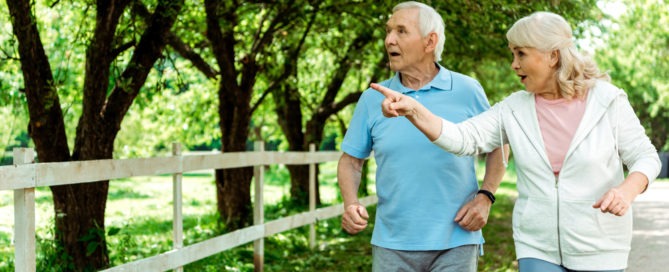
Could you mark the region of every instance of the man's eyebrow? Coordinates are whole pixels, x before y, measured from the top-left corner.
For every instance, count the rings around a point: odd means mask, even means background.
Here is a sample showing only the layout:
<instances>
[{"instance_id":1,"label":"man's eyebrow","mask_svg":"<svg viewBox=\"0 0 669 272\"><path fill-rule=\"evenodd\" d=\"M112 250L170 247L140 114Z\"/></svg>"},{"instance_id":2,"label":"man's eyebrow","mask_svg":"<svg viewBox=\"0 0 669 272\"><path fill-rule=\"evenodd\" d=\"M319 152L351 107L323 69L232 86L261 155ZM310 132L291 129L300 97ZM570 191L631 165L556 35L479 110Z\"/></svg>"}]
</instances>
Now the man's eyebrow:
<instances>
[{"instance_id":1,"label":"man's eyebrow","mask_svg":"<svg viewBox=\"0 0 669 272\"><path fill-rule=\"evenodd\" d=\"M402 30L406 30L408 28L404 25L402 24L398 24L393 26L392 27L387 25L387 27L385 28L390 28Z\"/></svg>"}]
</instances>

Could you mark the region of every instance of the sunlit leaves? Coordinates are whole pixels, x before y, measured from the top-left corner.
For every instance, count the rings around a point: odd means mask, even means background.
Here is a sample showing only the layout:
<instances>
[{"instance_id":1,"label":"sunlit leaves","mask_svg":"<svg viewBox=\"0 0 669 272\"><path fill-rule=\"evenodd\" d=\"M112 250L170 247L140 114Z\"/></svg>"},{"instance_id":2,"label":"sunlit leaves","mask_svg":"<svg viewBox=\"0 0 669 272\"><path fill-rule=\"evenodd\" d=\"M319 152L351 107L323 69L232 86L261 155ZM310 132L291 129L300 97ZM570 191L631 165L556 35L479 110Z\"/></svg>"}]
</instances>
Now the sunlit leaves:
<instances>
[{"instance_id":1,"label":"sunlit leaves","mask_svg":"<svg viewBox=\"0 0 669 272\"><path fill-rule=\"evenodd\" d=\"M669 15L669 6L664 0L631 0L627 1L610 1L624 4L625 12L621 14L619 18L613 18L610 24L601 32L608 33L602 47L597 48L597 59L603 69L609 72L614 83L626 91L632 104L656 147L666 149L669 130L669 76Z\"/></svg>"}]
</instances>

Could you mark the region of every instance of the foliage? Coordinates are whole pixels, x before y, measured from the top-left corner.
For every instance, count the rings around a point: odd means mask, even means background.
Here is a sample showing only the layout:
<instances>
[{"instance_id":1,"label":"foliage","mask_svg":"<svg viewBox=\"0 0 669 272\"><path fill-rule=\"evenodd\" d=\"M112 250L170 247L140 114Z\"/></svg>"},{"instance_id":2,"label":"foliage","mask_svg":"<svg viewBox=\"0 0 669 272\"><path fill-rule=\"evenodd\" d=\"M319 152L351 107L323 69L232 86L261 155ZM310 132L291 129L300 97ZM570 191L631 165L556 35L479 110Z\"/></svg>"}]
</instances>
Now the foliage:
<instances>
[{"instance_id":1,"label":"foliage","mask_svg":"<svg viewBox=\"0 0 669 272\"><path fill-rule=\"evenodd\" d=\"M37 270L53 272L70 271L75 270L73 263L72 257L64 250L62 246L59 246L57 241L52 238L48 238L37 236L38 253L37 256ZM53 229L52 227L46 230L48 237L54 237L53 233Z\"/></svg>"},{"instance_id":2,"label":"foliage","mask_svg":"<svg viewBox=\"0 0 669 272\"><path fill-rule=\"evenodd\" d=\"M446 40L442 63L446 67L455 71L466 74L478 79L486 91L489 100L493 103L499 101L511 93L524 88L510 67L511 59L506 38L506 32L515 21L536 11L551 11L559 14L566 18L572 25L576 38L581 38L583 30L582 22L589 22L596 25L601 12L595 4L597 0L579 1L520 1L510 0L476 1L459 0L454 2L434 1L434 5L443 14L446 26Z\"/></svg>"},{"instance_id":3,"label":"foliage","mask_svg":"<svg viewBox=\"0 0 669 272\"><path fill-rule=\"evenodd\" d=\"M668 140L669 130L669 74L669 27L669 10L664 0L630 0L621 2L625 4L625 11L618 18L612 17L605 18L605 29L596 29L603 33L595 46L597 59L602 69L609 72L613 83L625 90L631 103L657 150L669 150Z\"/></svg>"},{"instance_id":4,"label":"foliage","mask_svg":"<svg viewBox=\"0 0 669 272\"><path fill-rule=\"evenodd\" d=\"M194 68L191 62L178 54L174 48L168 47L164 58L159 61L127 115L115 143L115 158L124 158L169 153L171 142L181 142L186 149L220 148L217 140L221 137L217 122L215 84ZM500 0L482 2L458 0L454 1L427 1L443 14L448 30L443 64L447 67L479 78L493 101L521 87L508 68L509 60L503 33L514 20L534 10L553 10L564 15L574 23L593 16L589 12L595 6L593 1L537 1L523 2ZM299 56L297 82L303 102L304 123L315 111L327 81L337 68L333 62L346 51L347 45L356 34L365 29L374 29L373 36L366 48L351 59L355 64L337 97L341 99L347 94L365 89L371 77L373 64L385 58L383 47L383 25L395 1L368 2L348 1L323 1L318 5L320 9L316 24ZM86 19L94 16L94 6L88 1L36 1L35 9L45 47L52 65L63 109L69 144L73 146L77 119L81 114L81 87L84 77L85 49L93 27L91 20ZM8 60L0 63L0 106L3 116L13 116L12 122L3 122L0 132L0 147L11 146L14 138L25 130L28 116L21 106L25 98L19 91L22 85L22 77L16 76L20 68L7 12L3 1L0 14L2 25L0 58ZM205 38L204 7L200 1L186 1L183 13L172 31L210 64L215 59ZM283 135L278 127L272 104L276 102L269 95L254 113L253 125L261 134L251 134L250 142L254 139L282 142L280 150L287 150ZM285 56L273 55L284 51L287 45L299 37L300 31L286 31L273 43L271 51L259 56L268 75L277 74L276 66L285 60ZM262 14L257 12L250 3L246 3L240 22L238 39L246 52L251 44L252 30ZM143 23L141 18L125 14L119 29L120 43L134 37ZM341 137L340 121L345 124L352 113L351 106L329 120L323 134ZM260 75L252 101L261 102L262 91L269 85L271 77ZM114 65L117 71L130 57L124 53ZM313 11L314 5L303 12ZM149 7L156 4L147 0Z\"/></svg>"},{"instance_id":5,"label":"foliage","mask_svg":"<svg viewBox=\"0 0 669 272\"><path fill-rule=\"evenodd\" d=\"M114 266L159 254L171 250L171 175L115 180L110 183L109 202L106 219L110 264ZM369 243L373 226L358 235L352 236L341 231L339 216L328 220L321 220L316 224L318 247L313 249L308 246L308 227L302 227L265 238L265 267L267 271L367 271L371 264L371 247ZM189 245L222 234L217 215L211 213L214 205L211 173L198 172L185 174L183 188L184 244ZM486 254L480 262L481 267L486 267L487 271L500 271L504 267L513 267L509 229L512 200L515 196L515 183L505 181L498 192L498 200L493 208L488 227L491 234L486 235ZM67 271L62 262L68 258L54 246L52 219L45 215L53 208L51 198L46 188L38 188L36 194L38 219L38 271ZM306 207L296 207L286 200L288 184L286 167L273 165L266 172L265 195L266 201L265 213L267 221L304 211ZM253 253L251 244L246 244L187 265L185 271L253 271ZM330 205L339 205L336 177L336 161L323 164L320 174L321 187ZM8 243L0 243L0 270L8 270L11 263L11 250L5 251L3 246ZM11 192L1 192L0 197L0 215L11 211ZM10 222L0 222L0 242L11 239L11 235L5 236L4 224ZM504 180L512 180L514 176L509 173ZM371 207L369 211L373 215L375 208Z\"/></svg>"},{"instance_id":6,"label":"foliage","mask_svg":"<svg viewBox=\"0 0 669 272\"><path fill-rule=\"evenodd\" d=\"M18 54L16 50L16 40L11 37L12 29L11 23L5 2L0 2L0 115L3 121L0 124L0 165L11 164L12 150L15 147L27 147L30 141L25 141L27 137L26 124L28 119L23 87L23 82L22 77L17 77L16 74L20 69L20 64Z\"/></svg>"},{"instance_id":7,"label":"foliage","mask_svg":"<svg viewBox=\"0 0 669 272\"><path fill-rule=\"evenodd\" d=\"M598 60L603 68L610 71L615 83L626 90L644 125L658 147L666 144L667 127L669 123L667 76L667 10L662 1L629 1L628 13L608 25L596 19L606 18L598 9L595 0L581 1L520 1L502 0L480 1L455 0L451 1L425 1L443 14L447 28L447 40L442 63L446 67L478 78L486 90L492 103L521 87L509 68L510 59L503 34L513 21L536 10L550 10L560 13L570 21L579 39L590 26L601 27L605 41L598 51ZM274 112L279 100L271 96L263 96L275 80L296 87L300 104L290 109L304 113L300 123L304 125L323 109L320 103L331 78L346 64L352 66L336 95L335 103L365 89L369 81L390 76L391 72L378 67L384 65L383 26L395 1L301 1L295 5L299 16L275 36L272 44L261 52L253 52L253 39L257 30L266 30L260 25L265 15L288 5L290 1L242 1L239 7L239 24L234 28L238 47L234 56L236 68L241 67L245 56L256 53L260 68L251 96L251 104L257 106L248 129L252 131L247 142L261 138L282 150L288 150L286 138L278 125L280 117ZM172 142L181 142L185 149L221 149L221 131L219 125L217 86L224 80L238 80L242 77L212 79L201 71L173 45L163 53L124 119L113 149L115 158L164 155L170 152ZM78 119L82 114L84 72L86 64L86 50L93 35L95 8L92 1L33 1L40 34L53 71L54 85L58 90L68 142L73 147ZM16 41L13 35L5 1L0 4L0 101L0 113L6 121L0 122L0 149L8 157L11 147L33 145L27 135L28 117ZM207 63L215 63L216 57L206 36L206 25L203 1L187 0L172 32ZM322 145L333 147L339 143L354 107L346 107L326 119L321 133L328 142ZM115 47L138 40L137 36L146 26L142 17L129 11L121 17ZM296 72L282 78L283 64L292 60L287 50L295 48L313 11L317 13L314 24L296 58ZM132 55L132 49L120 53L119 58L111 64L109 78L101 79L116 83ZM349 50L353 39L365 31L370 31L370 37L359 51ZM112 261L129 258L111 250L109 255ZM117 235L107 237L113 242L127 233L124 227ZM139 1L152 10L157 1ZM347 54L351 54L346 63L336 63ZM292 210L291 205L283 202L281 209ZM212 232L219 231L212 225Z\"/></svg>"}]
</instances>

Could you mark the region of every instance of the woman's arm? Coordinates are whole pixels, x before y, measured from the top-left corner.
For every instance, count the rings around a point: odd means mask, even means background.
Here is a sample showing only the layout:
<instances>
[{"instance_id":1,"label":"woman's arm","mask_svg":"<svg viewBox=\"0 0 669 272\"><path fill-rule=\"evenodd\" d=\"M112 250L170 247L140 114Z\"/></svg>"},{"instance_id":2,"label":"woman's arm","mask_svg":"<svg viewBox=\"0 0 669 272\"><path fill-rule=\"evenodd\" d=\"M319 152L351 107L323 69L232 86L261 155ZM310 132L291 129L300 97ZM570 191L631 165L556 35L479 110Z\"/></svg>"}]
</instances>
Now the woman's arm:
<instances>
[{"instance_id":1,"label":"woman's arm","mask_svg":"<svg viewBox=\"0 0 669 272\"><path fill-rule=\"evenodd\" d=\"M615 129L618 150L624 164L628 166L629 174L622 183L606 192L592 207L606 213L611 213L620 216L624 215L629 209L636 196L644 192L648 186L657 176L661 168L661 164L656 150L652 144L639 120L627 99L622 96L616 99L614 108L612 112L613 119L616 129Z\"/></svg>"},{"instance_id":2,"label":"woman's arm","mask_svg":"<svg viewBox=\"0 0 669 272\"><path fill-rule=\"evenodd\" d=\"M386 97L382 103L382 111L385 117L393 117L404 116L416 127L431 141L436 145L445 150L459 156L467 156L490 152L504 144L501 126L500 111L500 103L480 114L460 123L455 124L434 114L417 101L410 97L380 85L372 83L371 87L381 93Z\"/></svg>"}]
</instances>

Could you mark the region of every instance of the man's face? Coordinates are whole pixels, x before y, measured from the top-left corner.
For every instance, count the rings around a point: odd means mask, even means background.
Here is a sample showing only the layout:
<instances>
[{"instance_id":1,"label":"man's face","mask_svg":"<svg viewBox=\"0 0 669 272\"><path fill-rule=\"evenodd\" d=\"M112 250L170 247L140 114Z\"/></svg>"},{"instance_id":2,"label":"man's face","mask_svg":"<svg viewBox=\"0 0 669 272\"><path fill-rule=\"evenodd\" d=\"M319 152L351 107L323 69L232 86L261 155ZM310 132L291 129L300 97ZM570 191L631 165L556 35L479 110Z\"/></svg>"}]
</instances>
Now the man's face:
<instances>
[{"instance_id":1,"label":"man's face","mask_svg":"<svg viewBox=\"0 0 669 272\"><path fill-rule=\"evenodd\" d=\"M393 71L402 72L412 68L424 62L431 52L426 52L426 44L427 38L423 38L419 30L418 15L418 9L412 8L399 10L392 14L386 25L386 31L385 46L389 57L390 67Z\"/></svg>"}]
</instances>

